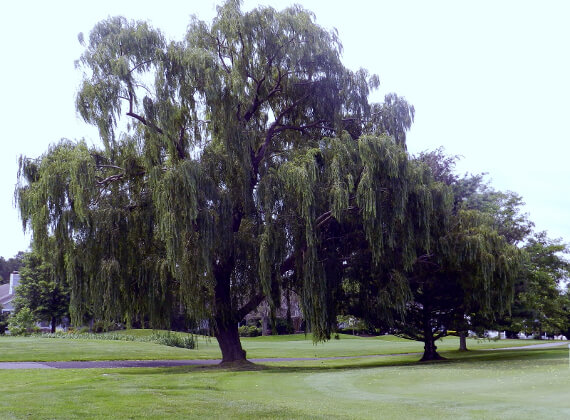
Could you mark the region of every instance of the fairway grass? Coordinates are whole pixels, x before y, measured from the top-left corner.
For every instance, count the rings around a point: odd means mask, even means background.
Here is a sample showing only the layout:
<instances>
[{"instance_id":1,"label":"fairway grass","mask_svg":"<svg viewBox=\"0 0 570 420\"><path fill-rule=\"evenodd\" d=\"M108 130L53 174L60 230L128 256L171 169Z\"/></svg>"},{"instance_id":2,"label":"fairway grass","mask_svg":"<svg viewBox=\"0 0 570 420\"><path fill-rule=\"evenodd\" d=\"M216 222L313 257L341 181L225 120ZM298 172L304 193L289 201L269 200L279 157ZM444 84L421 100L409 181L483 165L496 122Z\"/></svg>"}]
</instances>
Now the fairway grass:
<instances>
[{"instance_id":1,"label":"fairway grass","mask_svg":"<svg viewBox=\"0 0 570 420\"><path fill-rule=\"evenodd\" d=\"M125 360L179 359L220 359L221 355L216 339L207 337L198 337L198 348L192 350L170 347L149 342L25 337L0 336L0 362L15 361ZM248 358L305 358L361 356L409 353L418 353L423 351L423 343L399 338L393 336L365 337L341 335L339 340L334 339L324 343L314 344L310 335L292 335L246 338L242 338L242 343L247 352ZM468 348L475 350L545 343L538 340L499 340L495 341L468 339ZM447 337L437 341L438 351L450 351L458 348L459 342L457 337ZM150 336L153 330L124 330L124 334L136 336Z\"/></svg>"},{"instance_id":2,"label":"fairway grass","mask_svg":"<svg viewBox=\"0 0 570 420\"><path fill-rule=\"evenodd\" d=\"M256 371L235 371L216 368L95 369L75 370L40 370L2 371L0 419L99 418L103 419L144 418L306 419L570 419L570 373L567 348L540 350L449 352L447 361L428 364L417 363L415 356L392 356L373 358L277 363L271 363Z\"/></svg>"}]
</instances>

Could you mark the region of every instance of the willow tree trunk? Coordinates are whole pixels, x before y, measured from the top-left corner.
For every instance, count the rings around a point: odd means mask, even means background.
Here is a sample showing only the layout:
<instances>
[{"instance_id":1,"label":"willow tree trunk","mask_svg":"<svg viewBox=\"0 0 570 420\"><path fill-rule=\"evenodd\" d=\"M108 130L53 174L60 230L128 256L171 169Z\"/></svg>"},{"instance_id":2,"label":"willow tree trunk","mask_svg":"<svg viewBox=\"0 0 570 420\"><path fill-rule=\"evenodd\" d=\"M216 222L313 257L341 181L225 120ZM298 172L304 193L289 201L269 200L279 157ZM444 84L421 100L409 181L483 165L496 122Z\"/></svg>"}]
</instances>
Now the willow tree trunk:
<instances>
[{"instance_id":1,"label":"willow tree trunk","mask_svg":"<svg viewBox=\"0 0 570 420\"><path fill-rule=\"evenodd\" d=\"M51 320L51 333L55 333L56 331L56 329L57 321L55 317L52 317Z\"/></svg>"},{"instance_id":2,"label":"willow tree trunk","mask_svg":"<svg viewBox=\"0 0 570 420\"><path fill-rule=\"evenodd\" d=\"M227 323L216 320L216 331L215 335L222 353L222 364L237 364L246 362L246 353L242 347L238 331L238 327L237 323Z\"/></svg>"},{"instance_id":3,"label":"willow tree trunk","mask_svg":"<svg viewBox=\"0 0 570 420\"><path fill-rule=\"evenodd\" d=\"M214 290L214 323L215 335L222 353L222 364L233 364L246 363L246 352L242 348L238 330L238 325L239 319L236 319L236 312L232 305L230 281L233 264L231 260L223 264L217 265L214 270L216 282Z\"/></svg>"},{"instance_id":4,"label":"willow tree trunk","mask_svg":"<svg viewBox=\"0 0 570 420\"><path fill-rule=\"evenodd\" d=\"M459 351L465 351L469 350L467 348L466 339L467 333L464 331L460 331L459 334L459 341L460 339L459 347Z\"/></svg>"}]
</instances>

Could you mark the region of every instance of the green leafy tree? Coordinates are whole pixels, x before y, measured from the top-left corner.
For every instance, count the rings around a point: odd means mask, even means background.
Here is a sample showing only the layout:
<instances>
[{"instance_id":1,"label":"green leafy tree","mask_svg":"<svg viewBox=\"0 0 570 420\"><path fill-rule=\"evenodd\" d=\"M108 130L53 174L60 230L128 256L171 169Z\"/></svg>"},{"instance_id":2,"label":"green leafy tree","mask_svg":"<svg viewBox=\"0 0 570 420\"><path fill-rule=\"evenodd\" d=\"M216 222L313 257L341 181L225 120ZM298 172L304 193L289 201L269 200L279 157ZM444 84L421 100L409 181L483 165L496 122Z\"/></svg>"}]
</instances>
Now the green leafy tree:
<instances>
[{"instance_id":1,"label":"green leafy tree","mask_svg":"<svg viewBox=\"0 0 570 420\"><path fill-rule=\"evenodd\" d=\"M77 64L86 74L77 97L77 108L84 120L98 127L104 148L88 148L85 143L60 142L38 160L21 158L18 198L24 225L30 227L41 252L54 248L59 254L56 269L69 275L72 315L77 320L86 312L107 318L132 319L149 313L153 325L162 322L173 306L182 304L192 319L210 319L225 363L245 361L238 334L237 323L266 297L275 305L283 288L297 288L315 339L328 339L336 317L335 296L346 263L352 256L351 241L367 248L373 272L377 275L395 259L409 265L415 256L411 240L428 240L421 227L431 211L433 197L424 184L423 172L408 164L404 141L413 117L413 108L395 95L388 95L384 104L370 105L368 92L378 86L378 78L362 70L351 72L340 62L341 46L335 32L329 32L314 24L312 14L297 6L278 12L266 6L243 14L237 1L226 2L211 25L193 18L184 41L167 44L161 33L146 24L113 17L97 24L85 42L86 50ZM394 292L390 277L384 277L385 287ZM416 210L410 219L405 212L411 207ZM387 292L383 300L398 300Z\"/></svg>"},{"instance_id":2,"label":"green leafy tree","mask_svg":"<svg viewBox=\"0 0 570 420\"><path fill-rule=\"evenodd\" d=\"M16 313L24 308L28 308L31 312L32 316L38 321L46 321L50 323L51 327L51 332L55 332L56 327L69 312L69 294L65 277L57 277L56 272L52 264L44 259L36 252L32 252L25 255L23 259L23 265L20 272L20 283L16 290L16 296L14 300L15 311Z\"/></svg>"},{"instance_id":3,"label":"green leafy tree","mask_svg":"<svg viewBox=\"0 0 570 420\"><path fill-rule=\"evenodd\" d=\"M464 324L465 316L471 313L478 313L489 317L508 312L512 301L515 279L523 258L519 249L510 244L490 226L489 218L480 212L462 210L450 218L451 223L444 232L436 233L434 250L432 255L419 260L410 277L414 298L404 323L399 323L399 328L405 336L425 341L425 351L422 360L431 360L440 358L436 351L435 340L447 334L447 330Z\"/></svg>"},{"instance_id":4,"label":"green leafy tree","mask_svg":"<svg viewBox=\"0 0 570 420\"><path fill-rule=\"evenodd\" d=\"M524 204L521 197L517 194L509 191L505 192L496 191L485 180L485 174L472 175L466 174L461 177L455 173L455 164L459 156L447 156L441 147L431 152L423 152L417 158L429 166L436 180L444 183L452 188L454 197L453 217L457 217L462 212L467 211L472 214L479 213L478 219L485 222L486 229L496 232L507 245L517 245L529 235L534 225L528 218L528 214L522 212L521 208ZM455 316L446 321L449 328L458 331L460 339L460 350L467 351L466 338L468 330L476 330L496 328L499 315L507 309L504 298L505 291L513 288L513 276L516 271L514 269L510 276L510 283L498 288L495 285L493 291L497 291L499 297L492 306L497 310L490 310L490 306L481 305L474 299L463 300L462 304L456 307ZM513 267L519 267L522 262L523 255L518 254L516 263ZM512 297L512 290L506 294Z\"/></svg>"},{"instance_id":5,"label":"green leafy tree","mask_svg":"<svg viewBox=\"0 0 570 420\"><path fill-rule=\"evenodd\" d=\"M409 240L415 246L414 257L410 266L393 264L391 270L383 270L395 278L400 278L401 293L408 302L403 313L400 308L392 309L376 298L387 290L372 276L366 276L366 268L355 284L349 282L349 298L354 300L353 308L360 308L364 313L358 313L351 309L351 313L373 319L376 323L391 326L396 333L405 337L424 342L424 354L421 360L432 360L440 358L435 344L437 339L447 334L447 329L466 328L466 316L474 312L491 317L507 311L511 302L515 277L522 260L521 252L494 229L494 218L489 214L477 210L465 208L460 192L459 178L453 172L455 157L448 158L439 150L434 153L421 155L414 164L427 172L425 185L431 185L431 191L440 191L441 200L432 200L435 209L423 225L429 226L426 241ZM422 225L418 225L414 238L419 238ZM413 206L407 218L413 218ZM367 267L360 262L359 267Z\"/></svg>"},{"instance_id":6,"label":"green leafy tree","mask_svg":"<svg viewBox=\"0 0 570 420\"><path fill-rule=\"evenodd\" d=\"M547 237L546 232L539 232L529 239L523 249L529 256L517 283L515 299L510 316L503 320L502 327L506 329L513 335L522 332L539 335L543 333L550 335L567 334L569 326L568 295L566 285L570 277L570 263L565 257L569 251L568 246L560 240L553 240Z\"/></svg>"}]
</instances>

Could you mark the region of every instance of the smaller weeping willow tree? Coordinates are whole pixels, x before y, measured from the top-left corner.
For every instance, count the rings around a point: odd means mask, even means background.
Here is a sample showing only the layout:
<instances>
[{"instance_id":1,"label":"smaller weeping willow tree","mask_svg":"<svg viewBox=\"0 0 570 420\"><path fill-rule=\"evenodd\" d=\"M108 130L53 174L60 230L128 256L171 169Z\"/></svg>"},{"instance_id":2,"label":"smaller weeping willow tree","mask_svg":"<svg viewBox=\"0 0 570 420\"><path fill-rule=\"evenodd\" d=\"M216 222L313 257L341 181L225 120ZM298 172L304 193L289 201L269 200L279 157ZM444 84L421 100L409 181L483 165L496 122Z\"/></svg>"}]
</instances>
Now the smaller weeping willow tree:
<instances>
[{"instance_id":1,"label":"smaller weeping willow tree","mask_svg":"<svg viewBox=\"0 0 570 420\"><path fill-rule=\"evenodd\" d=\"M414 109L393 93L381 104L369 104L368 93L378 86L378 78L362 70L351 72L339 61L342 48L336 34L315 25L313 15L297 6L278 12L267 6L243 13L237 0L224 3L211 25L193 18L183 41L167 43L159 31L142 22L131 22L117 16L98 23L87 39L80 37L86 48L78 63L85 76L77 97L79 115L99 129L103 147L89 147L83 142L62 141L36 160L21 158L17 195L22 218L41 250L61 253L61 269L66 271L72 287L72 313L77 320L86 313L103 317L132 320L147 315L155 326L166 321L173 308L182 305L193 318L210 320L226 364L246 361L237 330L238 322L265 298L275 306L283 289L295 289L302 298L304 313L316 340L328 339L335 322L336 298L344 274L364 249L369 257L369 272L382 280L382 301L403 307L410 290L400 274L386 275L392 266L412 268L418 244L428 249L434 197L421 171L409 165L404 136L413 119ZM52 237L56 248L46 246Z\"/></svg>"},{"instance_id":2,"label":"smaller weeping willow tree","mask_svg":"<svg viewBox=\"0 0 570 420\"><path fill-rule=\"evenodd\" d=\"M405 321L397 321L398 333L404 337L424 342L424 354L421 361L442 359L437 352L436 340L446 335L448 329L452 328L469 313L474 312L490 318L506 313L510 308L513 298L515 281L525 256L516 246L512 245L492 227L492 217L475 210L462 210L450 217L446 224L442 225L443 231L436 230L432 233L434 246L431 252L420 256L409 276L413 298L408 305Z\"/></svg>"}]
</instances>

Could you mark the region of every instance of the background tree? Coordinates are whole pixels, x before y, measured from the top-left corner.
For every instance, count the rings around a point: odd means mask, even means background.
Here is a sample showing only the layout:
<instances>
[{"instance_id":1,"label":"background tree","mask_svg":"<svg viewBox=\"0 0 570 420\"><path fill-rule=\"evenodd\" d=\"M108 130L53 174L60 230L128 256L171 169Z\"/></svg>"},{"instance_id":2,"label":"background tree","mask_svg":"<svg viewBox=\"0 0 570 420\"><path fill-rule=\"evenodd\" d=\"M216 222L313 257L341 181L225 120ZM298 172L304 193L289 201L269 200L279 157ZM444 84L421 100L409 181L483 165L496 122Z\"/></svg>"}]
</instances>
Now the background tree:
<instances>
[{"instance_id":1,"label":"background tree","mask_svg":"<svg viewBox=\"0 0 570 420\"><path fill-rule=\"evenodd\" d=\"M24 254L23 252L18 252L16 256L12 257L7 260L3 257L0 257L0 284L8 283L10 279L10 274L15 271L19 270L22 264L22 261Z\"/></svg>"},{"instance_id":2,"label":"background tree","mask_svg":"<svg viewBox=\"0 0 570 420\"><path fill-rule=\"evenodd\" d=\"M523 249L528 257L517 283L515 298L511 314L504 319L501 326L508 331L511 337L515 337L520 332L539 336L543 333L550 335L567 334L569 321L567 283L570 278L570 262L564 257L569 251L568 246L559 240L553 240L547 237L546 232L540 232L529 238Z\"/></svg>"},{"instance_id":3,"label":"background tree","mask_svg":"<svg viewBox=\"0 0 570 420\"><path fill-rule=\"evenodd\" d=\"M223 363L245 361L236 324L266 297L275 306L282 287L298 287L315 339L327 339L335 320L334 300L343 265L352 255L345 237L355 236L361 248L367 246L374 270L379 274L387 255L409 265L416 249L408 245L420 228L433 206L421 175L409 166L403 144L414 110L394 94L376 108L368 103L369 90L378 86L378 78L362 70L351 72L340 61L341 46L336 34L314 24L312 14L296 6L280 12L264 7L243 14L237 1L226 2L211 25L192 19L184 41L167 44L160 32L143 23L113 17L96 25L86 43L86 50L77 64L85 72L76 105L84 120L97 126L105 148L89 148L83 143L61 142L38 160L21 159L18 194L23 223L31 228L38 248L45 253L51 240L62 254L56 269L68 273L71 286L72 315L77 321L85 311L98 311L102 316L127 318L152 312L159 323L169 307L182 303L193 319L210 319L222 352ZM412 219L404 215L409 207L416 209ZM384 277L389 288L393 278Z\"/></svg>"},{"instance_id":4,"label":"background tree","mask_svg":"<svg viewBox=\"0 0 570 420\"><path fill-rule=\"evenodd\" d=\"M530 233L534 225L528 218L528 214L523 213L521 209L524 203L519 195L511 191L503 192L494 190L485 179L485 174L470 175L466 174L460 177L455 172L455 164L459 157L446 155L444 149L440 148L430 152L422 152L417 158L429 166L436 180L443 182L452 188L454 197L453 214L457 215L462 211L479 212L481 220L485 219L485 224L503 238L506 243L512 245L519 245ZM467 350L466 339L469 330L478 330L496 328L499 312L504 312L505 308L504 304L499 304L497 308L503 308L498 312L484 310L473 300L463 302L462 309L457 311L454 319L448 321L449 328L458 331L460 339L460 350ZM502 296L504 289L500 288L497 302L503 302Z\"/></svg>"},{"instance_id":5,"label":"background tree","mask_svg":"<svg viewBox=\"0 0 570 420\"><path fill-rule=\"evenodd\" d=\"M16 290L16 296L14 300L15 314L27 307L36 321L45 321L50 323L51 328L51 332L55 332L56 327L69 313L69 294L66 283L65 277L57 277L56 272L52 264L45 260L36 252L30 252L25 255L23 259L23 265L20 272L20 283Z\"/></svg>"},{"instance_id":6,"label":"background tree","mask_svg":"<svg viewBox=\"0 0 570 420\"><path fill-rule=\"evenodd\" d=\"M460 179L453 171L455 157L448 157L438 150L432 153L420 155L414 164L426 173L427 180L425 185L432 185L431 191L439 191L440 200L432 200L434 210L423 224L429 228L426 241L408 240L415 248L411 265L395 264L385 268L384 272L403 279L400 283L407 286L399 288L407 301L404 313L399 307L391 310L389 305L381 305L377 299L385 290L376 278L367 276L367 268L362 271L356 282L346 281L344 289L356 315L371 319L377 324L392 325L393 330L402 336L425 342L423 360L440 359L435 343L438 338L447 334L448 329L459 327L467 329L466 317L475 312L490 317L508 310L512 297L515 275L521 262L521 253L494 229L494 218L489 214L466 207L460 193ZM414 238L419 238L422 226L418 225ZM409 218L413 219L414 207L409 207ZM358 267L367 267L361 261Z\"/></svg>"},{"instance_id":7,"label":"background tree","mask_svg":"<svg viewBox=\"0 0 570 420\"><path fill-rule=\"evenodd\" d=\"M490 316L507 312L511 304L515 278L522 256L518 249L510 244L489 225L487 217L479 212L463 210L449 218L450 224L446 226L444 231L434 232L434 244L433 251L420 257L409 277L413 298L403 321L397 321L396 327L401 335L425 342L425 349L422 360L431 360L440 358L436 351L435 341L440 337L446 335L448 330L463 322L467 313L475 312Z\"/></svg>"}]
</instances>

